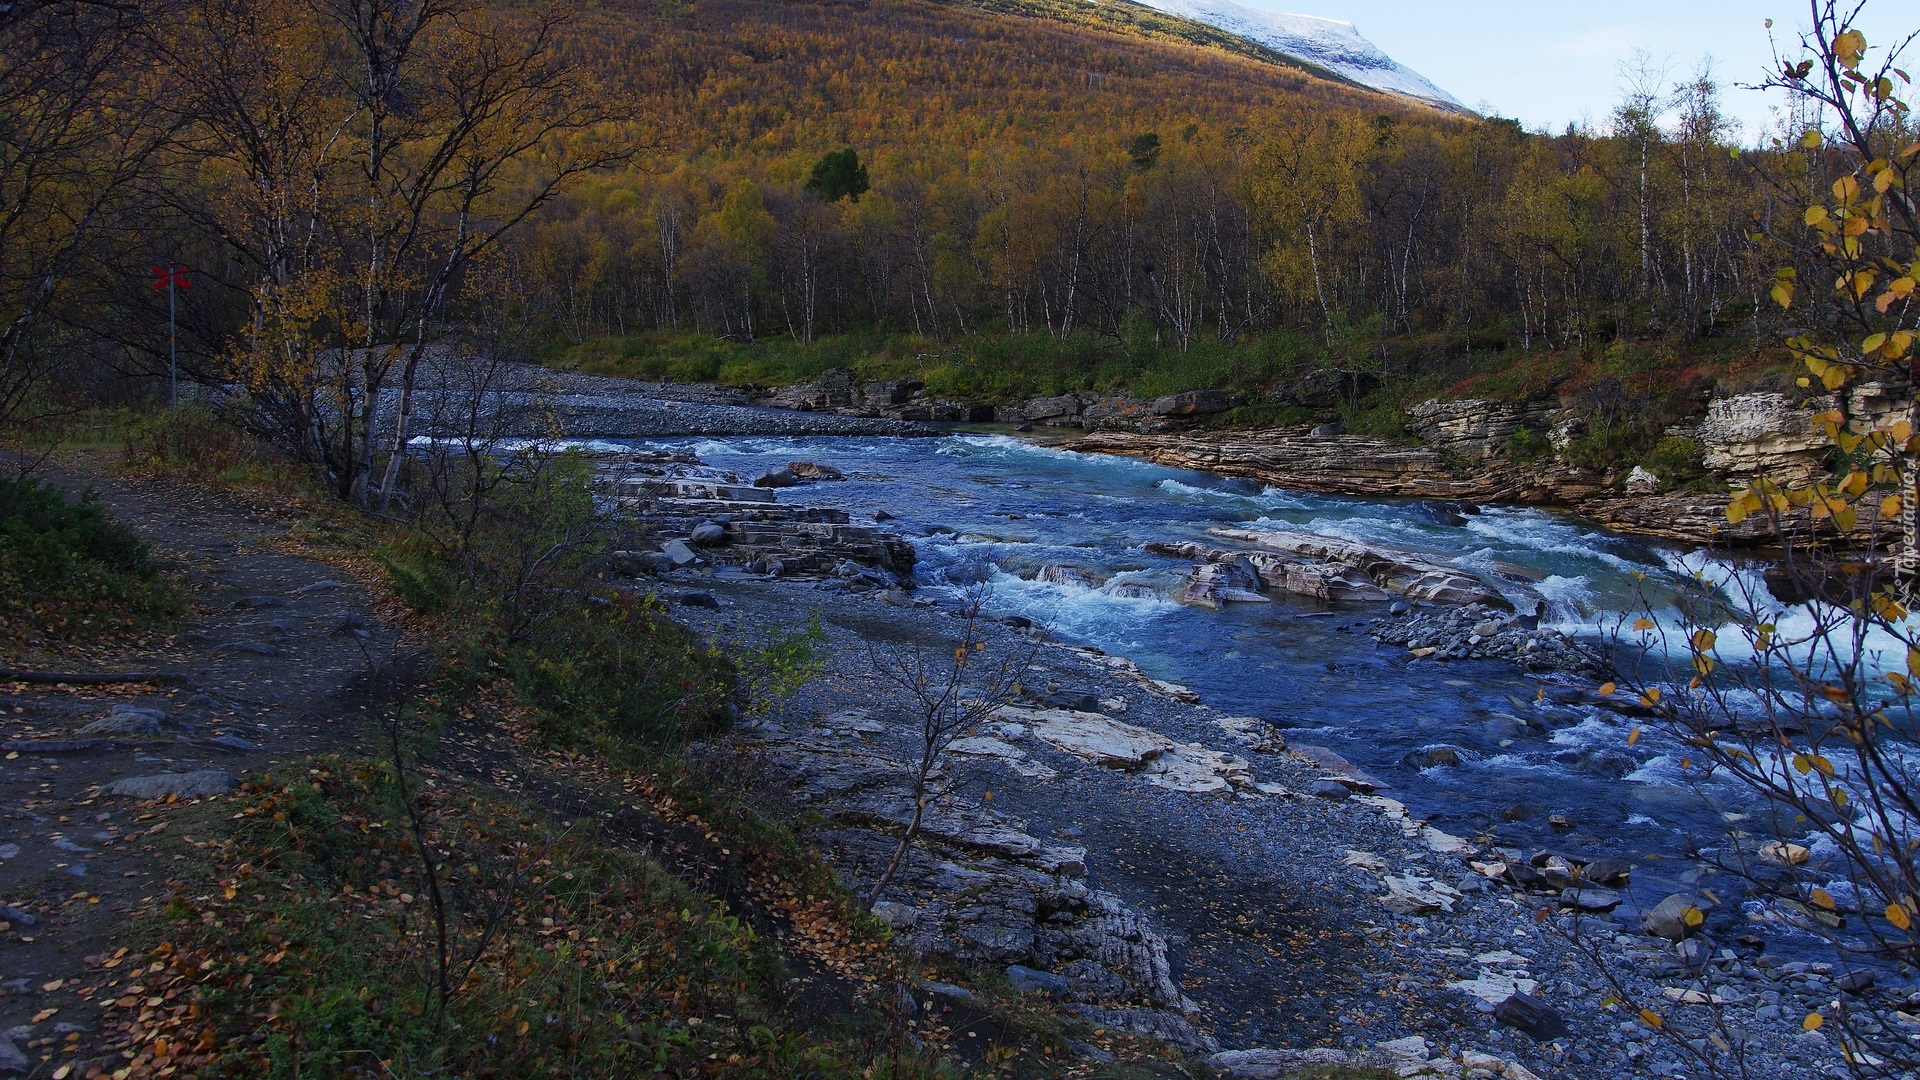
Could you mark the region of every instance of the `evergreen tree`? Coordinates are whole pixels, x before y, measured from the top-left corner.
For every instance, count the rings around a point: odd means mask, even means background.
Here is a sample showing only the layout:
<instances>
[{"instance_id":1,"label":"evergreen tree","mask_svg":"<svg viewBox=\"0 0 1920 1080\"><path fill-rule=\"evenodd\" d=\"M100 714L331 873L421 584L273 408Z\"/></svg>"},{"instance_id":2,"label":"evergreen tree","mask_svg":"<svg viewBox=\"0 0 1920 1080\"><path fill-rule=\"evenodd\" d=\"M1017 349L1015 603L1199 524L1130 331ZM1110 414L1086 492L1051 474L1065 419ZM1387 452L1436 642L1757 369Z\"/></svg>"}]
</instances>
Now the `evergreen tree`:
<instances>
[{"instance_id":1,"label":"evergreen tree","mask_svg":"<svg viewBox=\"0 0 1920 1080\"><path fill-rule=\"evenodd\" d=\"M837 201L843 197L855 202L870 188L867 170L860 162L855 149L847 148L823 156L812 168L805 190L829 203Z\"/></svg>"}]
</instances>

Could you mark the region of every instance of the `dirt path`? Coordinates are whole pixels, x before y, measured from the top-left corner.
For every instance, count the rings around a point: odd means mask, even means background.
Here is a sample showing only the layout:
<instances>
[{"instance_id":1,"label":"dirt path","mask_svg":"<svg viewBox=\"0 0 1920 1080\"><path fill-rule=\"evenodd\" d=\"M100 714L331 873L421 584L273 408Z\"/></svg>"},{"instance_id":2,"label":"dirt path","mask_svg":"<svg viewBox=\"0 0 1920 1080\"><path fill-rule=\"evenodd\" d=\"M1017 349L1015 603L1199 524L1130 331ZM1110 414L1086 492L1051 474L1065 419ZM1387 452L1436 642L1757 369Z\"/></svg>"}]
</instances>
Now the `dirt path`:
<instances>
[{"instance_id":1,"label":"dirt path","mask_svg":"<svg viewBox=\"0 0 1920 1080\"><path fill-rule=\"evenodd\" d=\"M51 1059L69 1060L101 1031L106 979L121 963L112 959L119 929L166 899L168 867L205 843L167 835L167 810L183 801L115 794L114 784L140 780L149 794L222 791L246 774L289 758L347 746L364 735L366 650L388 640L367 591L339 569L297 552L289 532L316 524L287 505L270 505L262 494L228 494L178 483L56 472L47 475L58 484L93 484L107 510L149 539L157 562L183 582L190 610L171 636L82 670L163 671L172 676L165 684L37 685L0 679L0 808L0 958L0 1027L24 1057L10 1056L0 1040L0 1074L38 1068Z\"/></svg>"}]
</instances>

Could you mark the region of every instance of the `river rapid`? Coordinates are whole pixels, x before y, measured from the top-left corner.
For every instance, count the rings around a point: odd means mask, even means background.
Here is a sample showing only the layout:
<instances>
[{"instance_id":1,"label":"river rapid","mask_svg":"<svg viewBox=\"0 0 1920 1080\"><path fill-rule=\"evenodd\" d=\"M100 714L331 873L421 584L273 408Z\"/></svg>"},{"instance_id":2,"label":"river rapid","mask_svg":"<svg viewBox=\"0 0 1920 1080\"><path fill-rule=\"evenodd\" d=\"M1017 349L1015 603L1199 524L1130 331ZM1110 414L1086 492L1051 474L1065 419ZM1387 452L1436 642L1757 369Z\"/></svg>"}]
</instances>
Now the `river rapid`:
<instances>
[{"instance_id":1,"label":"river rapid","mask_svg":"<svg viewBox=\"0 0 1920 1080\"><path fill-rule=\"evenodd\" d=\"M1796 621L1795 609L1772 599L1756 571L1701 554L1660 546L1535 509L1487 507L1469 514L1417 502L1306 494L1119 457L1078 454L1006 435L972 434L929 439L703 438L647 441L648 446L691 450L705 463L751 476L799 459L841 468L849 479L782 493L782 501L843 508L858 520L891 514L884 527L914 540L920 588L955 595L984 576L991 613L1022 616L1065 640L1130 658L1152 677L1186 685L1216 710L1270 720L1295 743L1327 746L1393 787L1391 794L1445 831L1589 858L1626 857L1635 863L1630 905L1651 906L1670 892L1733 884L1706 879L1694 852L1719 845L1752 807L1741 792L1686 773L1685 750L1649 728L1630 743L1634 721L1603 710L1539 700L1541 681L1502 661L1425 661L1366 636L1365 623L1386 613L1383 604L1329 604L1276 592L1268 604L1232 604L1217 612L1168 600L1190 563L1148 553L1148 542L1208 538L1212 526L1284 528L1419 551L1479 575L1525 612L1540 609L1543 623L1601 644L1622 620L1646 612L1671 627L1674 598L1685 589L1755 596L1784 627ZM1432 765L1427 752L1450 748L1459 764ZM1766 936L1784 945L1797 935L1788 927L1771 927ZM1044 567L1074 567L1086 575L1046 573Z\"/></svg>"}]
</instances>

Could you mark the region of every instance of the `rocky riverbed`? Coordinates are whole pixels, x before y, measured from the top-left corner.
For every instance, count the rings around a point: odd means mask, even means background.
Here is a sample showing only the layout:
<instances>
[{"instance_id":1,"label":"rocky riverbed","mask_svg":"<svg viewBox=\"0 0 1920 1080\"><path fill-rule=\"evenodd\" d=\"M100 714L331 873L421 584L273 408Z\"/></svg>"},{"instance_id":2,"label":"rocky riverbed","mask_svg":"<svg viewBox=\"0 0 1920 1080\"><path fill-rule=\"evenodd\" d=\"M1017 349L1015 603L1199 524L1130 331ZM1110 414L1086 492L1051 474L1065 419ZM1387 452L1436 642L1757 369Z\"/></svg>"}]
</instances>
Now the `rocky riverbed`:
<instances>
[{"instance_id":1,"label":"rocky riverbed","mask_svg":"<svg viewBox=\"0 0 1920 1080\"><path fill-rule=\"evenodd\" d=\"M876 909L911 947L999 972L1013 987L1052 998L1091 1025L1127 1028L1165 1040L1238 1077L1270 1077L1310 1063L1384 1063L1405 1075L1526 1077L1708 1076L1702 1056L1726 1063L1737 1048L1752 1074L1844 1075L1837 1028L1806 1031L1800 1017L1857 1010L1860 1024L1901 1023L1896 1011L1920 1006L1920 986L1769 957L1761 941L1716 918L1712 937L1687 924L1686 908L1713 909L1710 877L1691 895L1637 896L1634 859L1591 862L1503 845L1496 836L1454 836L1416 819L1375 780L1324 749L1295 745L1265 721L1223 714L1111 656L1054 642L1034 630L1000 626L988 632L988 656L1031 655L1028 696L1010 701L946 755L927 832ZM821 816L813 837L857 887L869 886L892 854L907 811L908 762L919 750L912 716L876 673L876 643L943 651L959 635L959 610L949 603L900 605L832 583L756 582L700 577L718 606L684 611L692 624L721 640L748 640L818 611L830 638L827 672L779 711L742 727L725 748L757 756L786 797ZM968 987L930 982L919 991L931 1000L965 998Z\"/></svg>"},{"instance_id":2,"label":"rocky riverbed","mask_svg":"<svg viewBox=\"0 0 1920 1080\"><path fill-rule=\"evenodd\" d=\"M1310 1064L1379 1064L1411 1076L1709 1076L1701 1056L1785 1075L1841 1075L1841 1022L1890 1027L1920 1004L1910 973L1852 971L1770 954L1771 920L1813 919L1784 900L1735 906L1725 873L1700 863L1676 879L1658 857L1583 837L1567 845L1511 840L1508 829L1423 821L1379 777L1265 717L1212 707L1205 694L1152 678L1129 660L1054 637L1027 617L1008 615L986 629L988 657L1030 657L1022 694L1001 704L942 757L927 826L875 910L909 947L1050 1000L1091 1026L1138 1031L1206 1059L1233 1077L1271 1077ZM904 648L947 655L963 620L953 589L924 589L926 568L855 557L898 526L940 540L923 507L910 523L869 511L848 551L783 562L761 531L775 507L789 524L848 525L845 491L876 482L857 470L782 457L763 469L719 468L667 448L610 462L613 504L636 514L634 587L676 601L676 616L721 641L754 642L819 612L828 636L827 671L778 712L752 719L712 751L759 763L771 791L818 818L810 837L858 889L870 888L892 856L911 807L909 763L919 752L914 715L880 670ZM1457 665L1476 680L1500 663L1557 677L1515 703L1508 743L1553 732L1573 707L1634 709L1589 690L1607 670L1602 652L1504 601L1447 589L1421 600L1407 588L1447 564L1299 533L1217 527L1166 551L1191 569L1166 588L1185 593L1200 579L1278 604L1291 578L1379 591L1328 615L1398 652L1410 687L1423 667ZM1020 570L1033 585L1103 596L1144 587L1143 578L1051 562ZM1457 771L1474 752L1430 741L1415 754L1421 770ZM978 988L932 979L915 994L934 1007L962 1002ZM1214 583L1209 573L1245 560L1249 577ZM1811 1011L1837 1020L1811 1033L1799 1021ZM1580 824L1554 812L1547 824L1571 837ZM832 527L793 532L827 544ZM1260 605L1222 592L1224 606Z\"/></svg>"}]
</instances>

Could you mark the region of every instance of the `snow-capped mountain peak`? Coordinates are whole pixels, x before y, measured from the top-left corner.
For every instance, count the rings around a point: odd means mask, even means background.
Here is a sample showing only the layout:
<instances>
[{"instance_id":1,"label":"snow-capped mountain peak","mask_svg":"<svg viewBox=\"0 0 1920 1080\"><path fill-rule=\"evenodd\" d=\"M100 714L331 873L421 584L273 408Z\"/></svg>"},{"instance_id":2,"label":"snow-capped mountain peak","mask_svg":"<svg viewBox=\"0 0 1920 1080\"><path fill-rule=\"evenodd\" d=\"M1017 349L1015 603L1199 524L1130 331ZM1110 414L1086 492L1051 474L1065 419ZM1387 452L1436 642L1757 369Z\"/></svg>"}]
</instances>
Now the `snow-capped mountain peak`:
<instances>
[{"instance_id":1,"label":"snow-capped mountain peak","mask_svg":"<svg viewBox=\"0 0 1920 1080\"><path fill-rule=\"evenodd\" d=\"M1391 93L1422 99L1464 111L1460 102L1423 76L1393 59L1363 37L1350 22L1308 15L1271 13L1252 9L1228 0L1135 0L1146 6L1223 30L1279 52L1324 67L1361 84Z\"/></svg>"}]
</instances>

